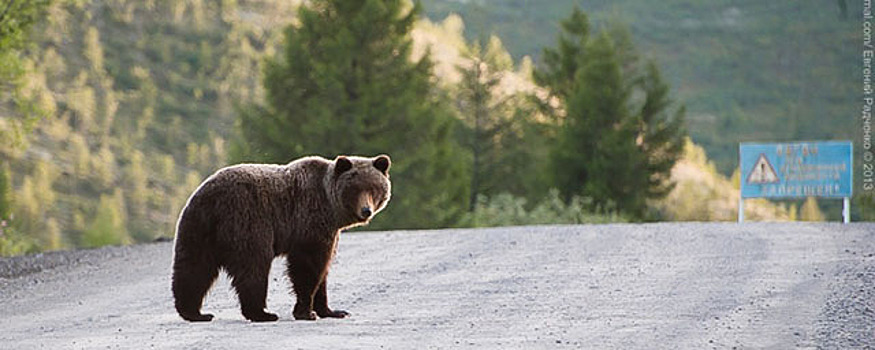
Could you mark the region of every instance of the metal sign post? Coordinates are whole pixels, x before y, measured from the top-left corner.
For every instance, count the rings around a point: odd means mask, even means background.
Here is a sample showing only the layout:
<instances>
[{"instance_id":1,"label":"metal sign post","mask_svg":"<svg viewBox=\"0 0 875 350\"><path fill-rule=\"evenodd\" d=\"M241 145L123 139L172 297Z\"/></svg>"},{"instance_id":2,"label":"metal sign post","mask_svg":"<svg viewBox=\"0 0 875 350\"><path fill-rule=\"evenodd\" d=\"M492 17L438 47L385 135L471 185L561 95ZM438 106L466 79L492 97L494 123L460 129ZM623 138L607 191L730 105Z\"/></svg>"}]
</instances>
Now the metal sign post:
<instances>
[{"instance_id":1,"label":"metal sign post","mask_svg":"<svg viewBox=\"0 0 875 350\"><path fill-rule=\"evenodd\" d=\"M809 197L840 198L844 200L842 214L844 224L850 222L850 198L852 194L853 147L851 141L822 141L816 142L775 143L770 144L750 143L740 143L739 148L740 189L738 223L744 222L744 198L800 198Z\"/></svg>"},{"instance_id":2,"label":"metal sign post","mask_svg":"<svg viewBox=\"0 0 875 350\"><path fill-rule=\"evenodd\" d=\"M849 223L850 221L850 201L849 197L844 197L843 200L843 210L842 208L843 223Z\"/></svg>"}]
</instances>

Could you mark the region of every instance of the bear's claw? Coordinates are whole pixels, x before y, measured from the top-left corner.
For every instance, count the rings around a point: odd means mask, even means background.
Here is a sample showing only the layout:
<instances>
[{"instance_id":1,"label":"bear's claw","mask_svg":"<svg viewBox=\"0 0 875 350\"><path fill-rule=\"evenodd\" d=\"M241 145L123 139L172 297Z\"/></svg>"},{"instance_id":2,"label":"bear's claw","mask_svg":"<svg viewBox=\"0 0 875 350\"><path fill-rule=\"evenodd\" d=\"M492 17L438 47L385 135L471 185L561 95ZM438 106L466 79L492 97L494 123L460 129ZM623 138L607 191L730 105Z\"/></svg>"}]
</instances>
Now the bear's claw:
<instances>
[{"instance_id":1,"label":"bear's claw","mask_svg":"<svg viewBox=\"0 0 875 350\"><path fill-rule=\"evenodd\" d=\"M316 320L317 316L316 312L312 311L310 311L306 313L293 313L294 318L297 320Z\"/></svg>"},{"instance_id":2,"label":"bear's claw","mask_svg":"<svg viewBox=\"0 0 875 350\"><path fill-rule=\"evenodd\" d=\"M277 315L272 313L262 312L263 313L249 315L245 315L245 317L249 320L253 322L273 322L278 320L278 316Z\"/></svg>"},{"instance_id":3,"label":"bear's claw","mask_svg":"<svg viewBox=\"0 0 875 350\"><path fill-rule=\"evenodd\" d=\"M324 318L344 318L349 317L350 313L344 310L326 310L324 311L318 311L316 312L319 317Z\"/></svg>"},{"instance_id":4,"label":"bear's claw","mask_svg":"<svg viewBox=\"0 0 875 350\"><path fill-rule=\"evenodd\" d=\"M180 316L184 319L191 322L207 322L211 321L214 317L214 315L210 314L184 314L180 313Z\"/></svg>"}]
</instances>

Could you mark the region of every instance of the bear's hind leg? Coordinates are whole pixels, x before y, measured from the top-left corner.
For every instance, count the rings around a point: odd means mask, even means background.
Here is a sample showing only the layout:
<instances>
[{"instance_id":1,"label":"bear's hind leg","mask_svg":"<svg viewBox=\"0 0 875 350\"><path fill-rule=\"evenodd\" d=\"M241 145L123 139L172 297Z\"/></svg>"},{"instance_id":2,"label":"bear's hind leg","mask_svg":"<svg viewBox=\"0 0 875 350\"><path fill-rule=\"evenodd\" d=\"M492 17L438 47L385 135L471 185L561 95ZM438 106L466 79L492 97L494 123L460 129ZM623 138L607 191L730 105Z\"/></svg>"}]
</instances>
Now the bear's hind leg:
<instances>
[{"instance_id":1,"label":"bear's hind leg","mask_svg":"<svg viewBox=\"0 0 875 350\"><path fill-rule=\"evenodd\" d=\"M255 322L268 322L277 321L278 317L276 314L265 312L269 273L271 258L255 260L254 258L243 266L228 269L228 273L232 278L232 284L237 292L239 299L242 313L246 319Z\"/></svg>"},{"instance_id":2,"label":"bear's hind leg","mask_svg":"<svg viewBox=\"0 0 875 350\"><path fill-rule=\"evenodd\" d=\"M203 322L210 321L214 318L212 314L201 314L200 310L203 302L204 297L214 282L218 275L218 266L205 262L195 262L178 259L174 262L172 281L172 289L174 296L176 309L181 317L187 321L196 322Z\"/></svg>"}]
</instances>

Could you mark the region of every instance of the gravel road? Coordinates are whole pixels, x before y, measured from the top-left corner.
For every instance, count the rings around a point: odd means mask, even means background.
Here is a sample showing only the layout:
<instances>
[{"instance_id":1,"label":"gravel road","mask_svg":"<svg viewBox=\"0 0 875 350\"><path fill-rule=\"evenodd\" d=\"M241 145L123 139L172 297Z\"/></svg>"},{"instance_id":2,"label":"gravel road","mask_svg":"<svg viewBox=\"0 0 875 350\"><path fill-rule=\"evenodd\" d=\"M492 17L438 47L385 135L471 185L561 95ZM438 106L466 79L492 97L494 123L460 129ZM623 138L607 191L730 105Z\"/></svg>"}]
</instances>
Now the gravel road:
<instances>
[{"instance_id":1,"label":"gravel road","mask_svg":"<svg viewBox=\"0 0 875 350\"><path fill-rule=\"evenodd\" d=\"M169 279L172 243L161 243L0 259L0 349L124 348L223 349L259 349L332 347L359 349L489 348L700 349L874 348L875 344L875 230L874 224L732 223L649 224L523 227L424 231L362 232L343 234L329 281L329 305L352 312L351 318L295 322L291 316L292 299L280 259L273 267L267 308L281 316L277 323L255 324L243 320L227 278L220 279L205 302L205 311L217 315L213 323L193 324L182 321L174 312Z\"/></svg>"}]
</instances>

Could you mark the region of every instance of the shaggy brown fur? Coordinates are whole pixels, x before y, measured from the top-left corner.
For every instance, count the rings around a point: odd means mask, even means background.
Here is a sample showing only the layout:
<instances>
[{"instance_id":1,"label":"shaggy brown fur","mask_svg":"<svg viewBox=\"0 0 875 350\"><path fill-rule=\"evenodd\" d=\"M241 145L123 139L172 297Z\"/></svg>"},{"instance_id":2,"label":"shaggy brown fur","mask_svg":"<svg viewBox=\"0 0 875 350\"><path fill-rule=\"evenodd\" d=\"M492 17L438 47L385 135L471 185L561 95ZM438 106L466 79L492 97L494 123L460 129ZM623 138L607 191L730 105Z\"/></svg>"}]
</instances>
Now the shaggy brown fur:
<instances>
[{"instance_id":1,"label":"shaggy brown fur","mask_svg":"<svg viewBox=\"0 0 875 350\"><path fill-rule=\"evenodd\" d=\"M222 268L227 272L238 295L243 316L252 321L276 321L278 316L265 311L269 272L272 260L281 255L287 256L288 275L298 300L292 313L296 319L314 320L318 317L346 317L348 312L330 309L327 304L326 277L340 231L347 228L367 224L372 217L386 206L390 196L389 157L382 155L374 158L338 156L333 162L317 156L302 158L285 165L245 164L222 168L204 181L189 199L179 218L175 242L172 283L176 309L182 318L189 321L210 321L214 315L201 313L202 300Z\"/></svg>"}]
</instances>

